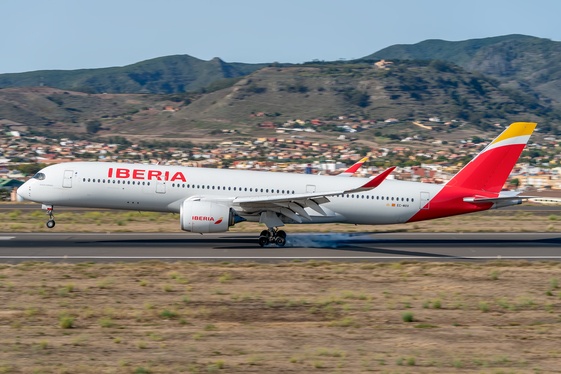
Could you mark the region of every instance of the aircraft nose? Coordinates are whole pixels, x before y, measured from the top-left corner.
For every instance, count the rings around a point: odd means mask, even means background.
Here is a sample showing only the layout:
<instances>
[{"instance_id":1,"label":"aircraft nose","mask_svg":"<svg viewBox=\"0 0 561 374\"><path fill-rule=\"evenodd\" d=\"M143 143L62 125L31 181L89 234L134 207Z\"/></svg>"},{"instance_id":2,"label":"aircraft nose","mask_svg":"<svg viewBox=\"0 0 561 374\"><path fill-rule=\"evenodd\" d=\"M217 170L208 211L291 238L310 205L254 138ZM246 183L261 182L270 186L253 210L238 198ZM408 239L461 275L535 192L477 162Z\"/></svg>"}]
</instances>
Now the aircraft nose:
<instances>
[{"instance_id":1,"label":"aircraft nose","mask_svg":"<svg viewBox=\"0 0 561 374\"><path fill-rule=\"evenodd\" d=\"M27 184L28 184L27 182L23 184L17 189L17 195L21 197L23 199L25 198L24 194L26 189L27 189Z\"/></svg>"}]
</instances>

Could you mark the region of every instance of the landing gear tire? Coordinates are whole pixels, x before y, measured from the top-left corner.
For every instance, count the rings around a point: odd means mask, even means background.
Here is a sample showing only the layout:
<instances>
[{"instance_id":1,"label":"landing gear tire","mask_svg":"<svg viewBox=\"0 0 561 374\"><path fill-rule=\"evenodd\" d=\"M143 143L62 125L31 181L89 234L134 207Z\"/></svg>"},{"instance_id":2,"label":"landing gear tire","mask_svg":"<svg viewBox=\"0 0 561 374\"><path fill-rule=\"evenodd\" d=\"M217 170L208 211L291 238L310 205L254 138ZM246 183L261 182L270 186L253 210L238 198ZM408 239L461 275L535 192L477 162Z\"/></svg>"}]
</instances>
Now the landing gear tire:
<instances>
[{"instance_id":1,"label":"landing gear tire","mask_svg":"<svg viewBox=\"0 0 561 374\"><path fill-rule=\"evenodd\" d=\"M55 226L55 221L53 220L48 220L46 224L47 227L50 228L54 228Z\"/></svg>"},{"instance_id":2,"label":"landing gear tire","mask_svg":"<svg viewBox=\"0 0 561 374\"><path fill-rule=\"evenodd\" d=\"M276 228L271 228L267 230L263 230L260 234L259 240L258 241L260 246L263 247L269 244L275 244L280 247L284 246L286 243L286 232L282 230L276 230Z\"/></svg>"},{"instance_id":3,"label":"landing gear tire","mask_svg":"<svg viewBox=\"0 0 561 374\"><path fill-rule=\"evenodd\" d=\"M259 244L261 247L265 247L264 246L269 244L269 238L266 236L260 236L259 239Z\"/></svg>"},{"instance_id":4,"label":"landing gear tire","mask_svg":"<svg viewBox=\"0 0 561 374\"><path fill-rule=\"evenodd\" d=\"M275 240L276 245L281 247L284 246L286 243L286 238L281 236L277 236Z\"/></svg>"}]
</instances>

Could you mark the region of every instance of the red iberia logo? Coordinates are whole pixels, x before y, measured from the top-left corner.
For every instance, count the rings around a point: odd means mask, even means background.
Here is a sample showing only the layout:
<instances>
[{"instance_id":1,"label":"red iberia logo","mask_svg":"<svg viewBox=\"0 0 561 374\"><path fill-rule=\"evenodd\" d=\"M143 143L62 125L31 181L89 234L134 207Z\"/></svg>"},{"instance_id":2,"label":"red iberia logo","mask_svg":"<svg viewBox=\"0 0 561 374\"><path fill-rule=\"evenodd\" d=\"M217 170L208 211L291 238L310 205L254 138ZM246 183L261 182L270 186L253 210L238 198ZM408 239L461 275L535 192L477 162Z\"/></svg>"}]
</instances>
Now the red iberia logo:
<instances>
[{"instance_id":1,"label":"red iberia logo","mask_svg":"<svg viewBox=\"0 0 561 374\"><path fill-rule=\"evenodd\" d=\"M220 217L214 224L220 224L222 222L223 218L224 217Z\"/></svg>"},{"instance_id":2,"label":"red iberia logo","mask_svg":"<svg viewBox=\"0 0 561 374\"><path fill-rule=\"evenodd\" d=\"M213 217L201 216L192 216L192 220L195 221L214 221L214 219Z\"/></svg>"}]
</instances>

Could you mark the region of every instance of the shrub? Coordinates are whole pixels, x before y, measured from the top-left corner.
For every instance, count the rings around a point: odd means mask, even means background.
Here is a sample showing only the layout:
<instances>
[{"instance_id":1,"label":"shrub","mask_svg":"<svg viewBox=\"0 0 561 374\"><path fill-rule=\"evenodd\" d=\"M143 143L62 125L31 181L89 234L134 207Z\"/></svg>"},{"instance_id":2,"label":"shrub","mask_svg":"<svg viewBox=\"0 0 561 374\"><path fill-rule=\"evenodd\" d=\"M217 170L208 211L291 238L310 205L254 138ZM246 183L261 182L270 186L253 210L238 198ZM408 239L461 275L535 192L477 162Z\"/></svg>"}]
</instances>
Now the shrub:
<instances>
[{"instance_id":1,"label":"shrub","mask_svg":"<svg viewBox=\"0 0 561 374\"><path fill-rule=\"evenodd\" d=\"M146 342L140 341L141 342L137 342L137 344L136 344L139 349L146 349L147 347L147 346Z\"/></svg>"},{"instance_id":2,"label":"shrub","mask_svg":"<svg viewBox=\"0 0 561 374\"><path fill-rule=\"evenodd\" d=\"M404 312L406 313L402 313L401 317L404 322L413 322L414 320L414 314L411 312Z\"/></svg>"},{"instance_id":3,"label":"shrub","mask_svg":"<svg viewBox=\"0 0 561 374\"><path fill-rule=\"evenodd\" d=\"M487 303L482 301L480 302L479 303L479 309L483 312L487 312L489 311L489 307Z\"/></svg>"},{"instance_id":4,"label":"shrub","mask_svg":"<svg viewBox=\"0 0 561 374\"><path fill-rule=\"evenodd\" d=\"M439 299L437 299L433 301L432 304L433 309L440 309L441 307L441 300Z\"/></svg>"},{"instance_id":5,"label":"shrub","mask_svg":"<svg viewBox=\"0 0 561 374\"><path fill-rule=\"evenodd\" d=\"M416 362L414 357L409 357L406 362L407 365L410 366L414 366Z\"/></svg>"},{"instance_id":6,"label":"shrub","mask_svg":"<svg viewBox=\"0 0 561 374\"><path fill-rule=\"evenodd\" d=\"M103 318L98 321L99 326L103 328L109 328L114 326L116 324L110 319L112 318Z\"/></svg>"},{"instance_id":7,"label":"shrub","mask_svg":"<svg viewBox=\"0 0 561 374\"><path fill-rule=\"evenodd\" d=\"M62 316L59 321L59 326L62 328L66 329L73 328L74 320L74 318L69 316Z\"/></svg>"},{"instance_id":8,"label":"shrub","mask_svg":"<svg viewBox=\"0 0 561 374\"><path fill-rule=\"evenodd\" d=\"M226 283L230 282L232 277L230 273L225 273L219 278L219 282L222 283Z\"/></svg>"},{"instance_id":9,"label":"shrub","mask_svg":"<svg viewBox=\"0 0 561 374\"><path fill-rule=\"evenodd\" d=\"M438 328L439 326L428 324L419 324L414 326L416 328Z\"/></svg>"},{"instance_id":10,"label":"shrub","mask_svg":"<svg viewBox=\"0 0 561 374\"><path fill-rule=\"evenodd\" d=\"M499 276L499 272L496 270L494 270L489 273L492 280L498 280Z\"/></svg>"},{"instance_id":11,"label":"shrub","mask_svg":"<svg viewBox=\"0 0 561 374\"><path fill-rule=\"evenodd\" d=\"M103 279L98 282L98 287L101 289L106 289L112 287L112 286L114 283L114 279L110 278L105 278L107 279Z\"/></svg>"},{"instance_id":12,"label":"shrub","mask_svg":"<svg viewBox=\"0 0 561 374\"><path fill-rule=\"evenodd\" d=\"M551 278L549 282L550 283L550 287L553 289L554 289L558 288L558 284L559 282L558 278Z\"/></svg>"},{"instance_id":13,"label":"shrub","mask_svg":"<svg viewBox=\"0 0 561 374\"><path fill-rule=\"evenodd\" d=\"M173 285L169 284L164 284L162 287L162 289L166 292L172 292L173 290Z\"/></svg>"},{"instance_id":14,"label":"shrub","mask_svg":"<svg viewBox=\"0 0 561 374\"><path fill-rule=\"evenodd\" d=\"M164 309L160 314L160 316L161 318L170 319L178 317L178 315L176 312L166 309Z\"/></svg>"}]
</instances>

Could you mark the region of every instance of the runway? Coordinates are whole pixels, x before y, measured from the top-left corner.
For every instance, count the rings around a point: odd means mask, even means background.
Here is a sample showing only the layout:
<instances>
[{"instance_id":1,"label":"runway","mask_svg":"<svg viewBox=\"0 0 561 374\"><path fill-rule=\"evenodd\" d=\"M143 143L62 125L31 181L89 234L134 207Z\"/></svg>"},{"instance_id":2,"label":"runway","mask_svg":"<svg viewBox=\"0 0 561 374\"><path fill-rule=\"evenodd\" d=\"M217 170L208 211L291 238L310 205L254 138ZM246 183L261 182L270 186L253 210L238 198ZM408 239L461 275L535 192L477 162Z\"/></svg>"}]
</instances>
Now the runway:
<instances>
[{"instance_id":1,"label":"runway","mask_svg":"<svg viewBox=\"0 0 561 374\"><path fill-rule=\"evenodd\" d=\"M348 262L417 260L430 261L484 261L500 259L561 261L561 233L352 233L303 233L289 234L287 245L281 248L274 246L262 248L257 245L257 234L224 233L220 234L150 233L0 233L0 263L18 263L26 261L38 261L75 263L92 261L105 263L122 261L133 262L146 260L220 262L250 262L273 263L293 261L323 260Z\"/></svg>"}]
</instances>

